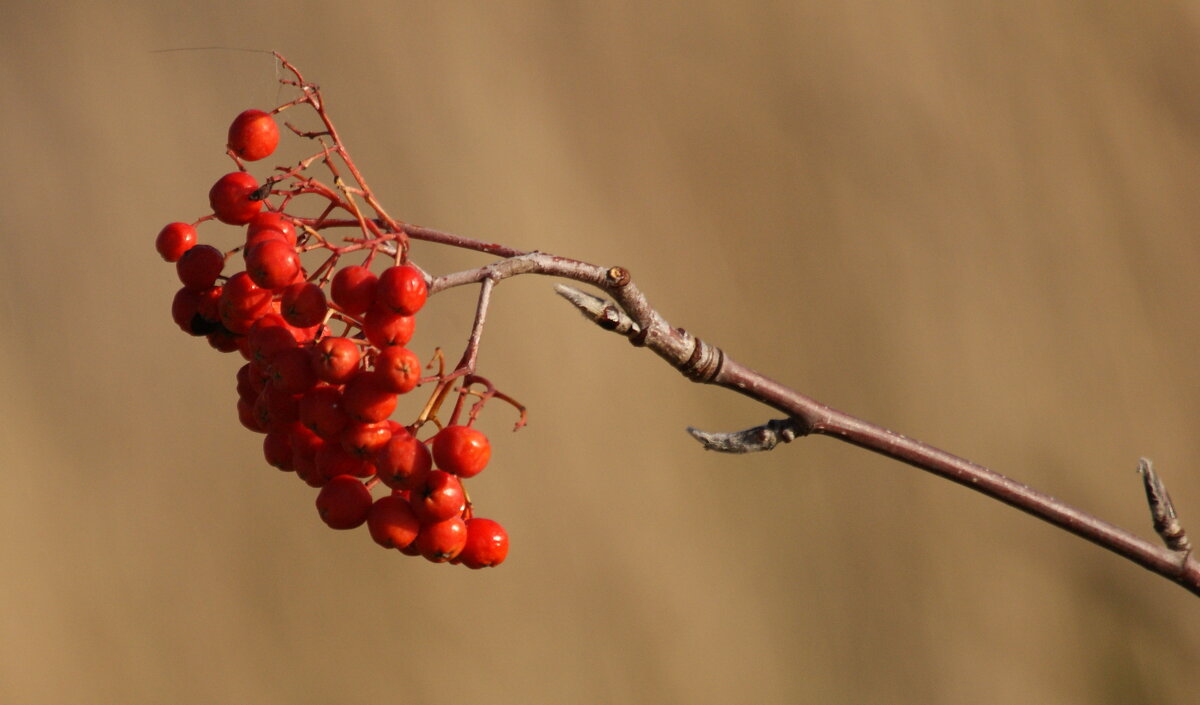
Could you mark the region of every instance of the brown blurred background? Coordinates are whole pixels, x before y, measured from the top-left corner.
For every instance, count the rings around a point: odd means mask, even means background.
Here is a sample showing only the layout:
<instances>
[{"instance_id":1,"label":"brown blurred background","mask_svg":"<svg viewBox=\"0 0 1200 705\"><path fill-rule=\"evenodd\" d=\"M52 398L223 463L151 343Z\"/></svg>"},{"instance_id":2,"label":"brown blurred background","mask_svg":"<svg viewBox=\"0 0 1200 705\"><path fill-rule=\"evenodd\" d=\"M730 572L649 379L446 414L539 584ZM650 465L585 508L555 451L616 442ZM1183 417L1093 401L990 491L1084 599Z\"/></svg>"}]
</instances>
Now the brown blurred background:
<instances>
[{"instance_id":1,"label":"brown blurred background","mask_svg":"<svg viewBox=\"0 0 1200 705\"><path fill-rule=\"evenodd\" d=\"M388 554L361 532L330 532L316 518L312 490L260 461L260 439L239 427L234 411L234 360L180 334L168 318L176 273L153 253L153 237L167 221L200 217L209 185L228 169L223 134L235 113L279 100L269 55L223 50L153 52L211 46L281 50L320 84L348 145L392 212L409 221L629 269L664 314L747 363L828 403L991 466L1146 536L1152 536L1134 468L1139 455L1152 456L1200 539L1200 321L1193 313L1199 296L1200 12L1195 3L1070 2L454 3L7 3L0 35L4 209L0 218L3 423L0 427L0 703L1193 703L1200 644L1200 602L1179 588L1095 547L964 489L827 439L808 439L753 458L701 453L682 428L742 429L772 415L734 394L690 384L652 356L586 324L538 278L501 285L483 345L482 370L531 408L528 429L511 435L503 408L480 422L495 437L493 466L470 485L481 511L506 523L514 544L506 566L476 573ZM412 347L423 355L465 339L473 297L464 290L433 300ZM438 273L475 265L477 254L416 247L418 261Z\"/></svg>"}]
</instances>

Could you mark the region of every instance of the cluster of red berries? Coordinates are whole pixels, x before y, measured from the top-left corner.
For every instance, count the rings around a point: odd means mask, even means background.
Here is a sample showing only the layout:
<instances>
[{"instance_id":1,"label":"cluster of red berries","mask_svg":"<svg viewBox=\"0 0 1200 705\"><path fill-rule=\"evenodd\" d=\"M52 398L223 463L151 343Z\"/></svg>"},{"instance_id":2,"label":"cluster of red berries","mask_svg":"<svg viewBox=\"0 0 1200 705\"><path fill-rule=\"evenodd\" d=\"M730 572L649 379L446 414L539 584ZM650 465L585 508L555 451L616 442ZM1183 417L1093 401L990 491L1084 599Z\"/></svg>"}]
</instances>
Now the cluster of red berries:
<instances>
[{"instance_id":1,"label":"cluster of red berries","mask_svg":"<svg viewBox=\"0 0 1200 705\"><path fill-rule=\"evenodd\" d=\"M313 191L313 180L304 177L293 191L274 192L272 179L261 186L243 165L272 155L281 136L273 113L249 109L236 117L229 129L228 151L240 168L218 179L209 192L211 213L192 223L170 222L157 236L156 249L165 261L175 263L182 284L171 305L173 319L188 335L203 336L219 352L238 352L246 361L237 372L237 413L243 426L262 435L265 461L320 490L315 503L322 521L336 530L366 526L377 544L434 561L458 563L474 568L497 565L507 557L508 539L503 527L489 519L475 517L461 481L482 472L491 457L488 437L472 426L475 414L459 425L460 402L449 425L442 426L433 415L451 381L442 373L422 380L422 362L407 347L428 293L426 275L407 259L407 249L392 247L395 263L376 273L370 265L379 247L334 247L319 234L324 220L290 215L284 208L297 193ZM244 242L227 252L198 241L196 226L213 220L244 228ZM399 399L424 383L437 382L435 392L415 422L407 426L392 419ZM309 273L300 255L313 250L330 252L329 259ZM340 266L341 255L367 251L365 263ZM428 421L435 421L437 432L422 441L417 434ZM268 200L277 192L284 203L272 208Z\"/></svg>"}]
</instances>

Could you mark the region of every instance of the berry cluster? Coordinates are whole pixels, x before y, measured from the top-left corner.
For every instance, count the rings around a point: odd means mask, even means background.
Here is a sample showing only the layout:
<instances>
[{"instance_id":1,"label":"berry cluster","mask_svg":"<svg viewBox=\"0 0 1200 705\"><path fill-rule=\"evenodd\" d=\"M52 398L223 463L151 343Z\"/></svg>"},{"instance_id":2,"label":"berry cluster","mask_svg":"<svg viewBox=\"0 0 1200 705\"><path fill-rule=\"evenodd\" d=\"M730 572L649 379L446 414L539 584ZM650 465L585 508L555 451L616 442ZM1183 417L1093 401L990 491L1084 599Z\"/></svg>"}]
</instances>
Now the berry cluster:
<instances>
[{"instance_id":1,"label":"berry cluster","mask_svg":"<svg viewBox=\"0 0 1200 705\"><path fill-rule=\"evenodd\" d=\"M474 569L499 564L507 557L508 537L498 522L475 516L463 482L486 468L491 454L488 438L473 425L485 402L497 397L513 403L466 364L447 373L437 351L438 373L422 378L423 362L408 347L432 280L411 260L403 224L391 219L377 203L350 160L324 110L318 91L289 66L302 96L269 112L247 109L230 124L227 148L238 169L218 179L209 192L210 213L193 222L171 222L159 232L155 247L165 261L175 263L181 285L171 305L173 320L188 334L204 338L219 352L238 352L246 361L237 372L237 412L243 426L263 435L263 450L267 463L319 489L315 503L321 519L332 529L351 529L366 524L375 543L436 562L460 563ZM261 185L245 166L273 155L281 139L276 114L302 104L313 107L326 129L307 132L285 123L296 136L319 142L320 151L291 167L278 167ZM197 226L213 221L243 229L239 244L227 251L199 242ZM394 420L400 398L423 386L433 389L410 424ZM332 187L307 174L316 163L326 166L334 178ZM457 392L457 400L446 424L437 418L444 401ZM338 244L325 235L338 227L353 232ZM356 186L345 185L337 160L351 171ZM305 215L304 205L316 200L312 215ZM376 213L366 218L360 200ZM311 257L325 256L313 267Z\"/></svg>"}]
</instances>

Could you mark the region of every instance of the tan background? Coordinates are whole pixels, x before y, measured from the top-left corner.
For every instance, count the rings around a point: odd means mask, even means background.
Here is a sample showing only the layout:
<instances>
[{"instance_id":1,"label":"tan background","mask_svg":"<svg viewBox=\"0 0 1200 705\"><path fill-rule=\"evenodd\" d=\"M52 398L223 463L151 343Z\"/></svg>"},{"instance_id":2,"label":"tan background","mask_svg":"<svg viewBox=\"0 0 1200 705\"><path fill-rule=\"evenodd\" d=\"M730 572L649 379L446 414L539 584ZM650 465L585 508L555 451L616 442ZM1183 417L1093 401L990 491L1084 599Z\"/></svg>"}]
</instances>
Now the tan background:
<instances>
[{"instance_id":1,"label":"tan background","mask_svg":"<svg viewBox=\"0 0 1200 705\"><path fill-rule=\"evenodd\" d=\"M1199 197L1200 13L1195 3L1028 1L696 3L10 3L0 32L3 178L0 274L4 424L0 426L0 703L1195 703L1200 604L1181 589L1099 549L948 483L824 438L735 459L699 452L682 428L740 429L770 415L732 394L691 385L651 356L584 324L540 279L504 283L485 340L482 370L532 408L528 430L510 435L502 408L481 421L495 437L494 465L471 485L480 509L508 525L514 548L504 568L476 573L387 554L358 533L327 531L316 518L310 488L265 466L234 414L234 360L180 334L167 316L176 276L152 251L161 224L202 215L208 186L228 168L221 147L232 115L277 100L271 58L237 51L151 52L155 49L218 46L282 50L323 87L348 144L394 214L414 222L628 268L668 318L822 400L989 465L1146 535L1151 535L1134 468L1139 454L1155 458L1191 526L1200 535ZM413 347L459 346L471 317L469 291L433 302ZM417 260L440 273L477 264L481 257L420 246Z\"/></svg>"}]
</instances>

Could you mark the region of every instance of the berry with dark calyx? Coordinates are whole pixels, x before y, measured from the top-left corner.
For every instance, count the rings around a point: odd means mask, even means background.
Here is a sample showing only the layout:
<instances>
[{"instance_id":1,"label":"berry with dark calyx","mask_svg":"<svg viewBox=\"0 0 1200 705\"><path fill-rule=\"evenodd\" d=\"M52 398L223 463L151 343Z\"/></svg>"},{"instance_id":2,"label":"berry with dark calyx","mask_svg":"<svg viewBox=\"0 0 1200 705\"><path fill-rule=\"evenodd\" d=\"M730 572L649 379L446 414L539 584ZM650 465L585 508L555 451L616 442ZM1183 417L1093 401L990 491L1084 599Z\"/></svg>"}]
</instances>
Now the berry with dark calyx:
<instances>
[{"instance_id":1,"label":"berry with dark calyx","mask_svg":"<svg viewBox=\"0 0 1200 705\"><path fill-rule=\"evenodd\" d=\"M387 421L372 423L351 422L342 430L340 438L343 449L356 458L364 460L372 460L376 454L388 443L392 435L391 427Z\"/></svg>"},{"instance_id":2,"label":"berry with dark calyx","mask_svg":"<svg viewBox=\"0 0 1200 705\"><path fill-rule=\"evenodd\" d=\"M334 303L345 312L354 315L361 315L371 308L374 300L378 279L374 273L364 267L356 265L351 265L342 268L335 274L331 283L331 297Z\"/></svg>"},{"instance_id":3,"label":"berry with dark calyx","mask_svg":"<svg viewBox=\"0 0 1200 705\"><path fill-rule=\"evenodd\" d=\"M368 512L367 523L372 539L378 544L386 548L405 549L415 540L420 528L420 522L416 517L407 498L397 494L392 494L377 499Z\"/></svg>"},{"instance_id":4,"label":"berry with dark calyx","mask_svg":"<svg viewBox=\"0 0 1200 705\"><path fill-rule=\"evenodd\" d=\"M410 499L414 510L423 523L440 521L460 514L465 508L465 496L461 483L457 477L440 470L432 470L427 475L424 483L418 488L411 490Z\"/></svg>"},{"instance_id":5,"label":"berry with dark calyx","mask_svg":"<svg viewBox=\"0 0 1200 705\"><path fill-rule=\"evenodd\" d=\"M258 161L273 153L278 144L280 136L278 127L272 115L261 110L249 109L239 114L230 125L227 146L238 157L247 161Z\"/></svg>"},{"instance_id":6,"label":"berry with dark calyx","mask_svg":"<svg viewBox=\"0 0 1200 705\"><path fill-rule=\"evenodd\" d=\"M319 325L324 321L328 308L324 291L317 285L310 282L297 282L284 289L281 298L281 315L292 325L303 328Z\"/></svg>"},{"instance_id":7,"label":"berry with dark calyx","mask_svg":"<svg viewBox=\"0 0 1200 705\"><path fill-rule=\"evenodd\" d=\"M211 188L209 194L210 205L218 220L226 224L241 225L248 223L261 209L263 204L261 200L251 200L259 188L257 181L247 172L232 172L220 178Z\"/></svg>"},{"instance_id":8,"label":"berry with dark calyx","mask_svg":"<svg viewBox=\"0 0 1200 705\"><path fill-rule=\"evenodd\" d=\"M343 337L326 337L315 344L312 354L312 363L315 374L320 379L331 384L343 384L358 374L361 355L359 347L354 341Z\"/></svg>"},{"instance_id":9,"label":"berry with dark calyx","mask_svg":"<svg viewBox=\"0 0 1200 705\"><path fill-rule=\"evenodd\" d=\"M405 430L394 431L386 445L379 449L374 458L378 476L381 482L395 490L409 490L422 487L432 468L432 457L426 445Z\"/></svg>"},{"instance_id":10,"label":"berry with dark calyx","mask_svg":"<svg viewBox=\"0 0 1200 705\"><path fill-rule=\"evenodd\" d=\"M159 233L156 239L156 249L162 258L168 262L177 262L185 252L197 244L197 232L190 224L179 222L172 222L165 226Z\"/></svg>"},{"instance_id":11,"label":"berry with dark calyx","mask_svg":"<svg viewBox=\"0 0 1200 705\"><path fill-rule=\"evenodd\" d=\"M340 443L334 440L330 440L320 447L314 459L317 471L328 479L341 475L348 475L360 478L368 478L374 474L374 467L370 462L354 456L347 452Z\"/></svg>"},{"instance_id":12,"label":"berry with dark calyx","mask_svg":"<svg viewBox=\"0 0 1200 705\"><path fill-rule=\"evenodd\" d=\"M485 434L469 426L454 425L443 428L434 438L432 446L433 458L438 468L465 478L473 477L485 468L490 458L490 443Z\"/></svg>"},{"instance_id":13,"label":"berry with dark calyx","mask_svg":"<svg viewBox=\"0 0 1200 705\"><path fill-rule=\"evenodd\" d=\"M459 516L453 516L444 520L432 523L422 523L414 544L422 556L431 561L440 563L450 561L456 558L464 548L467 538L467 531L465 521Z\"/></svg>"},{"instance_id":14,"label":"berry with dark calyx","mask_svg":"<svg viewBox=\"0 0 1200 705\"><path fill-rule=\"evenodd\" d=\"M421 375L421 364L416 355L406 348L401 346L390 346L385 348L376 356L373 368L377 379L382 387L397 394L404 394L416 387Z\"/></svg>"},{"instance_id":15,"label":"berry with dark calyx","mask_svg":"<svg viewBox=\"0 0 1200 705\"><path fill-rule=\"evenodd\" d=\"M275 354L267 369L271 384L282 391L292 394L301 394L316 385L318 380L312 368L310 351L305 348L295 347L281 350Z\"/></svg>"},{"instance_id":16,"label":"berry with dark calyx","mask_svg":"<svg viewBox=\"0 0 1200 705\"><path fill-rule=\"evenodd\" d=\"M388 418L397 406L397 395L382 387L373 373L362 371L346 383L343 393L343 406L351 418L364 423L372 423L382 421Z\"/></svg>"},{"instance_id":17,"label":"berry with dark calyx","mask_svg":"<svg viewBox=\"0 0 1200 705\"><path fill-rule=\"evenodd\" d=\"M409 343L415 331L415 317L392 313L376 306L366 313L363 330L371 344L381 349L393 346L403 346Z\"/></svg>"},{"instance_id":18,"label":"berry with dark calyx","mask_svg":"<svg viewBox=\"0 0 1200 705\"><path fill-rule=\"evenodd\" d=\"M206 245L195 245L182 254L176 264L178 277L185 287L198 291L212 287L224 267L224 254L213 246Z\"/></svg>"},{"instance_id":19,"label":"berry with dark calyx","mask_svg":"<svg viewBox=\"0 0 1200 705\"><path fill-rule=\"evenodd\" d=\"M427 288L424 278L418 269L411 265L398 265L384 270L379 277L375 295L375 305L383 308L392 313L409 316L415 315L423 306L427 297Z\"/></svg>"},{"instance_id":20,"label":"berry with dark calyx","mask_svg":"<svg viewBox=\"0 0 1200 705\"><path fill-rule=\"evenodd\" d=\"M264 289L277 290L292 285L301 273L300 259L294 247L281 239L267 239L256 244L247 251L245 259L248 273L254 282Z\"/></svg>"},{"instance_id":21,"label":"berry with dark calyx","mask_svg":"<svg viewBox=\"0 0 1200 705\"><path fill-rule=\"evenodd\" d=\"M472 518L466 521L467 538L464 547L456 558L470 569L497 566L505 560L508 550L508 536L502 526L493 520L484 518Z\"/></svg>"},{"instance_id":22,"label":"berry with dark calyx","mask_svg":"<svg viewBox=\"0 0 1200 705\"><path fill-rule=\"evenodd\" d=\"M349 475L339 475L331 479L321 490L316 499L316 506L322 520L333 529L350 529L358 527L365 522L372 503L371 494L359 479Z\"/></svg>"}]
</instances>

